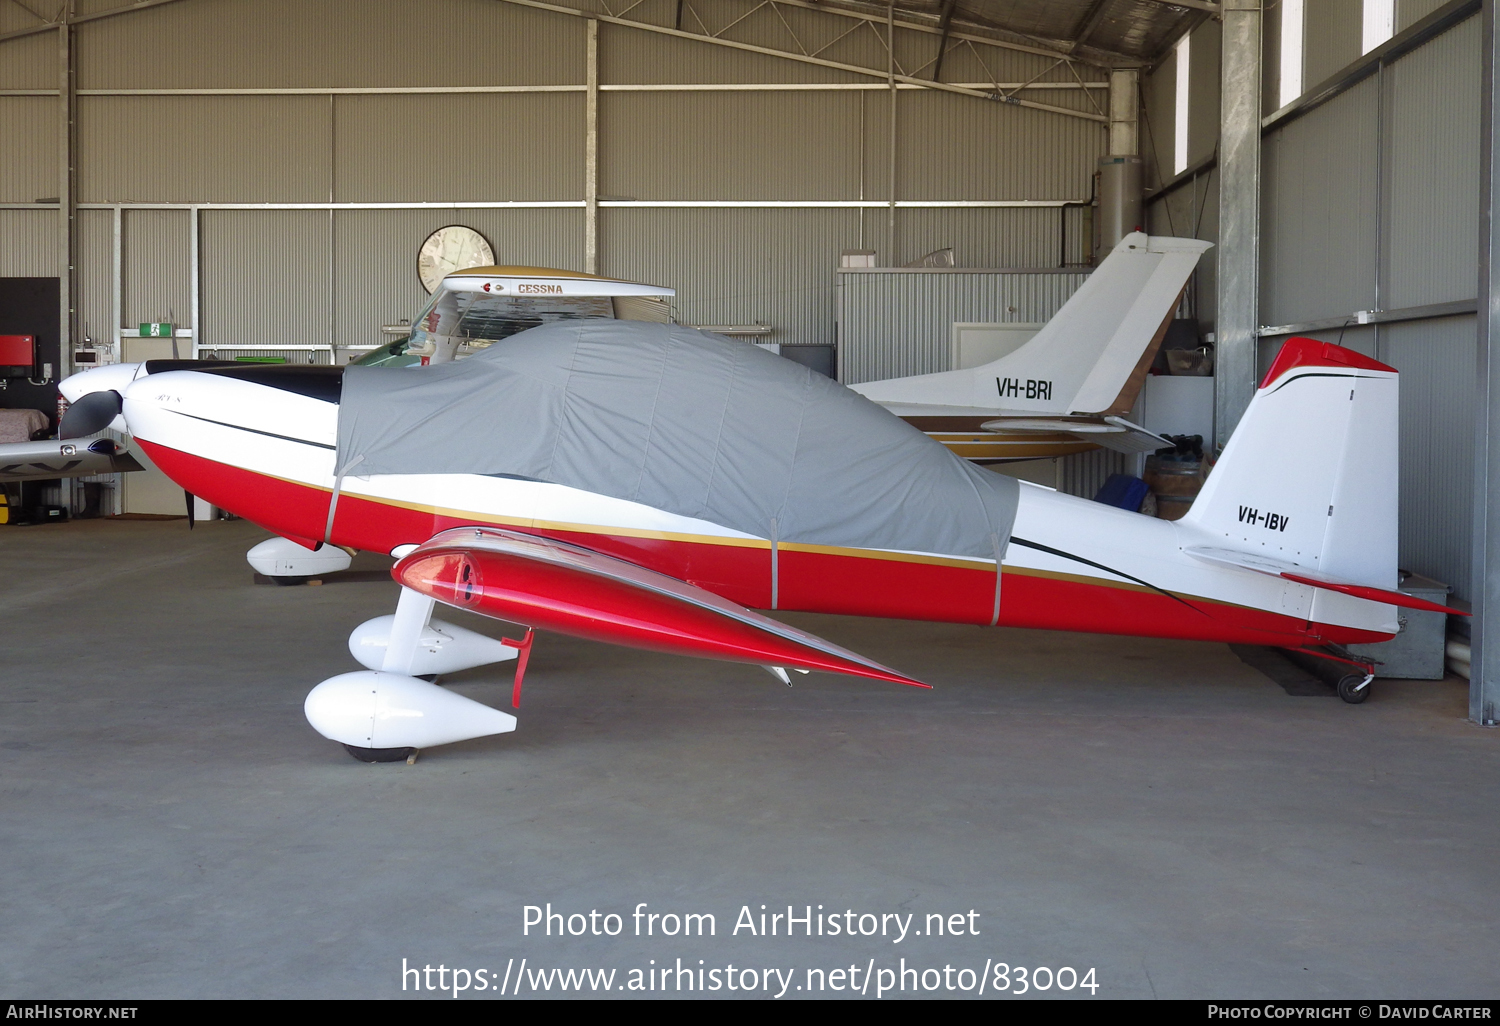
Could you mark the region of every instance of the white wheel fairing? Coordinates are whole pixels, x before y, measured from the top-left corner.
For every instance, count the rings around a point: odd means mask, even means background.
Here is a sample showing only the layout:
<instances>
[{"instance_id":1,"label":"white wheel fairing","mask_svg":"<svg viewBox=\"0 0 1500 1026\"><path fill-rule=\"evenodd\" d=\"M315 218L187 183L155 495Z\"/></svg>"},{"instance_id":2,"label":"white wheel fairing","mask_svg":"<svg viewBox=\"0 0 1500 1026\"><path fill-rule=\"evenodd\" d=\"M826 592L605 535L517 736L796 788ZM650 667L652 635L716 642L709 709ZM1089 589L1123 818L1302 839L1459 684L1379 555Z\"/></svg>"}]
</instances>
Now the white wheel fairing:
<instances>
[{"instance_id":1,"label":"white wheel fairing","mask_svg":"<svg viewBox=\"0 0 1500 1026\"><path fill-rule=\"evenodd\" d=\"M447 674L517 658L518 650L498 640L438 619L431 619L419 636L411 667L414 676ZM356 627L349 637L349 650L356 660L369 669L379 669L384 663L395 616L389 614L370 619Z\"/></svg>"},{"instance_id":2,"label":"white wheel fairing","mask_svg":"<svg viewBox=\"0 0 1500 1026\"><path fill-rule=\"evenodd\" d=\"M426 748L515 730L516 718L422 680L402 674L365 670L334 676L316 686L306 697L303 710L310 724L325 738L360 748Z\"/></svg>"},{"instance_id":3,"label":"white wheel fairing","mask_svg":"<svg viewBox=\"0 0 1500 1026\"><path fill-rule=\"evenodd\" d=\"M352 561L348 552L326 543L314 551L286 538L276 537L259 543L247 552L247 562L256 572L269 577L307 577L338 572L348 569Z\"/></svg>"}]
</instances>

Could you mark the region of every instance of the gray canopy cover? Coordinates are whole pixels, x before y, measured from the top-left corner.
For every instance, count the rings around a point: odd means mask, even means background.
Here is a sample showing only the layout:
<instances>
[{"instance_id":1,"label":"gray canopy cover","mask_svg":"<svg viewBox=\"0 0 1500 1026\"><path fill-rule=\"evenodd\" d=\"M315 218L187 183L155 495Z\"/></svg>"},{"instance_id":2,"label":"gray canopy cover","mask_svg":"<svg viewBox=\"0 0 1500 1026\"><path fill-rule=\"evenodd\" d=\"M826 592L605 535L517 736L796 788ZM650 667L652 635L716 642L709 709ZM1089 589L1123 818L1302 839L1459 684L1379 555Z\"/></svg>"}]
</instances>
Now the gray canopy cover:
<instances>
[{"instance_id":1,"label":"gray canopy cover","mask_svg":"<svg viewBox=\"0 0 1500 1026\"><path fill-rule=\"evenodd\" d=\"M759 348L686 327L613 320L563 321L521 332L465 361L418 369L351 366L345 372L339 418L337 466L346 474L469 474L513 476L576 487L784 542L899 550L993 558L1007 542L1018 502L1018 482L973 466L869 400L821 375Z\"/></svg>"}]
</instances>

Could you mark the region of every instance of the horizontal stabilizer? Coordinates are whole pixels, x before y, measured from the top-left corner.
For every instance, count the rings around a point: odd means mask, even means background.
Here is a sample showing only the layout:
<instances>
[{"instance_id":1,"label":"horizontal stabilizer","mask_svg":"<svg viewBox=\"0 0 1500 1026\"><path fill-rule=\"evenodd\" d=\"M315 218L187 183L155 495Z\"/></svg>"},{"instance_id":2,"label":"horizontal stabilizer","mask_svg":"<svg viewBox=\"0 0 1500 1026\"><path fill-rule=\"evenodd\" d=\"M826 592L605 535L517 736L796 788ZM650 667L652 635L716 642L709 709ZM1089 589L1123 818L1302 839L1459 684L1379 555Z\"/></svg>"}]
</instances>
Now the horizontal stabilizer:
<instances>
[{"instance_id":1,"label":"horizontal stabilizer","mask_svg":"<svg viewBox=\"0 0 1500 1026\"><path fill-rule=\"evenodd\" d=\"M587 639L676 654L855 675L921 687L929 686L817 637L740 606L696 586L581 547L494 528L458 528L438 534L399 561L391 572L402 585L442 602L512 622Z\"/></svg>"},{"instance_id":2,"label":"horizontal stabilizer","mask_svg":"<svg viewBox=\"0 0 1500 1026\"><path fill-rule=\"evenodd\" d=\"M1098 436L1094 440L1103 447L1120 453L1129 454L1152 452L1162 448L1171 447L1174 443L1165 438L1120 417L1108 416L1103 419L1113 426L1120 428L1119 433L1110 433Z\"/></svg>"},{"instance_id":3,"label":"horizontal stabilizer","mask_svg":"<svg viewBox=\"0 0 1500 1026\"><path fill-rule=\"evenodd\" d=\"M1470 615L1455 608L1437 604L1397 591L1339 581L1325 574L1266 556L1218 548L1200 547L1186 547L1183 551L1190 556L1209 563L1278 577L1311 587L1333 591L1383 604L1447 614Z\"/></svg>"},{"instance_id":4,"label":"horizontal stabilizer","mask_svg":"<svg viewBox=\"0 0 1500 1026\"><path fill-rule=\"evenodd\" d=\"M1150 452L1174 445L1171 441L1119 417L1108 416L1091 419L1060 417L1002 417L986 421L980 425L982 430L998 434L1066 434L1111 450L1128 454Z\"/></svg>"}]
</instances>

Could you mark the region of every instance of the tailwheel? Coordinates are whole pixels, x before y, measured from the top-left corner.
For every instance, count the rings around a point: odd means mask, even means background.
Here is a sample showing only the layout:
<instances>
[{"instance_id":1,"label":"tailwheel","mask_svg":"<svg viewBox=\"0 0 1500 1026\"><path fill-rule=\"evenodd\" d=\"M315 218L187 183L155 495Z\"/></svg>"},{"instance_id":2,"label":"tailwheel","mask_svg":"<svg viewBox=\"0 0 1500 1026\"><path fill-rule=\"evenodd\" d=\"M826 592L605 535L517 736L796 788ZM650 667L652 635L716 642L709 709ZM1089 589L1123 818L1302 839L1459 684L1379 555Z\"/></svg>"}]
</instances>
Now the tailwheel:
<instances>
[{"instance_id":1,"label":"tailwheel","mask_svg":"<svg viewBox=\"0 0 1500 1026\"><path fill-rule=\"evenodd\" d=\"M1359 704L1366 700L1369 696L1371 689L1370 685L1373 679L1374 674L1362 674L1356 673L1346 675L1339 679L1336 686L1339 697L1348 704Z\"/></svg>"}]
</instances>

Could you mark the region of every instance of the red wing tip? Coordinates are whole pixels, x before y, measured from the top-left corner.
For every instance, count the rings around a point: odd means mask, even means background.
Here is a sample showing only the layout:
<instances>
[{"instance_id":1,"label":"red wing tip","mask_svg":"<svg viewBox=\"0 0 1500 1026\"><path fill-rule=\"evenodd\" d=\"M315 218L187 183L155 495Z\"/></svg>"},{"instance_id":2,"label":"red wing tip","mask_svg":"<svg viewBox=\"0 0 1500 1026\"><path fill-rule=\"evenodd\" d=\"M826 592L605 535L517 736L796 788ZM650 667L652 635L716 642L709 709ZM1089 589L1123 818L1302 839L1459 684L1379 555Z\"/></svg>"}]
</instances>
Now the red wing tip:
<instances>
[{"instance_id":1,"label":"red wing tip","mask_svg":"<svg viewBox=\"0 0 1500 1026\"><path fill-rule=\"evenodd\" d=\"M869 676L895 683L931 690L933 686L889 670L883 673L878 674L867 674Z\"/></svg>"},{"instance_id":2,"label":"red wing tip","mask_svg":"<svg viewBox=\"0 0 1500 1026\"><path fill-rule=\"evenodd\" d=\"M1295 367L1344 367L1396 373L1396 369L1353 350L1337 345L1301 336L1295 336L1285 341L1259 387L1264 389Z\"/></svg>"},{"instance_id":3,"label":"red wing tip","mask_svg":"<svg viewBox=\"0 0 1500 1026\"><path fill-rule=\"evenodd\" d=\"M900 684L931 690L933 685L924 683L877 664L857 667L846 664L842 666L805 666L806 669L838 673L868 679Z\"/></svg>"}]
</instances>

